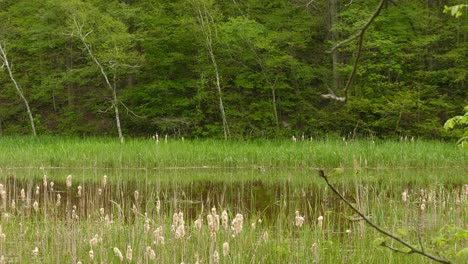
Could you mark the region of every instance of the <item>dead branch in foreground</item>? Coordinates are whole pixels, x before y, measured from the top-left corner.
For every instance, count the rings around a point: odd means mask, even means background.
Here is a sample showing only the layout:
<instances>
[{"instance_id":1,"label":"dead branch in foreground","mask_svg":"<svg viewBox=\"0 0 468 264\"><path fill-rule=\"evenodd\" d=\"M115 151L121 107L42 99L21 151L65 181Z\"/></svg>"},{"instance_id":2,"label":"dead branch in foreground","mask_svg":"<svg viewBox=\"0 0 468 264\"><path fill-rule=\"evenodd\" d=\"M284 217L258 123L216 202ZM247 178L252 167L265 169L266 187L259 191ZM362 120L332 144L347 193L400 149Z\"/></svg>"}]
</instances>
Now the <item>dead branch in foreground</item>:
<instances>
[{"instance_id":1,"label":"dead branch in foreground","mask_svg":"<svg viewBox=\"0 0 468 264\"><path fill-rule=\"evenodd\" d=\"M403 251L395 248L388 245L383 241L381 245L399 253L412 254L414 253L419 254L432 260L437 262L442 263L450 264L452 262L449 261L425 252L421 248L421 250L412 245L393 234L383 229L374 223L354 206L340 193L338 191L329 181L323 169L319 169L319 175L324 179L326 183L339 198L345 203L354 211L366 222L372 227L379 232L386 236L391 238L391 239L395 240L409 249L409 251Z\"/></svg>"}]
</instances>

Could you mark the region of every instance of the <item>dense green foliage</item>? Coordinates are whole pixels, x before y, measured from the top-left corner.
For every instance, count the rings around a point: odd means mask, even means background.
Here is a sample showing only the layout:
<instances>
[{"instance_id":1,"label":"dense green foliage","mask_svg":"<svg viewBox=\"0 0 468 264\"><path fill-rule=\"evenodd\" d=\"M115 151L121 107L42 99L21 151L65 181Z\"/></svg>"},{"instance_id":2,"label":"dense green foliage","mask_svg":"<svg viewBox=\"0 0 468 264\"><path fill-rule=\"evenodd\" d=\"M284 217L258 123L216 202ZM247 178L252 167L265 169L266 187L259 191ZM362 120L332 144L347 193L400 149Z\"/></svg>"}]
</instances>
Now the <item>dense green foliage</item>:
<instances>
[{"instance_id":1,"label":"dense green foliage","mask_svg":"<svg viewBox=\"0 0 468 264\"><path fill-rule=\"evenodd\" d=\"M295 134L317 135L327 133L350 136L402 136L445 137L450 133L443 130L443 124L450 117L460 114L467 103L466 75L467 63L467 15L456 18L443 14L443 5L457 4L457 1L401 0L396 7L390 0L366 33L363 53L348 103L335 102L319 97L330 89L339 95L354 62L355 44L351 43L339 50L336 64L338 75L334 75L331 55L325 52L336 42L353 34L362 26L373 11L378 1L300 1L261 0L229 1L194 0L190 1L132 0L120 1L40 0L2 0L0 4L0 39L5 45L16 78L30 103L39 134L86 135L117 135L113 108L117 103L121 110L122 128L126 135L147 135L156 133L190 137L222 137L223 131L213 68L195 6L204 6L214 27L212 47L217 61L227 122L232 136L238 138L271 137ZM0 73L0 134L30 134L29 119L5 70ZM117 91L119 102L115 102L100 72L75 34L73 18L81 25L96 57L103 65ZM334 15L330 9L331 2L336 2L337 11Z\"/></svg>"}]
</instances>

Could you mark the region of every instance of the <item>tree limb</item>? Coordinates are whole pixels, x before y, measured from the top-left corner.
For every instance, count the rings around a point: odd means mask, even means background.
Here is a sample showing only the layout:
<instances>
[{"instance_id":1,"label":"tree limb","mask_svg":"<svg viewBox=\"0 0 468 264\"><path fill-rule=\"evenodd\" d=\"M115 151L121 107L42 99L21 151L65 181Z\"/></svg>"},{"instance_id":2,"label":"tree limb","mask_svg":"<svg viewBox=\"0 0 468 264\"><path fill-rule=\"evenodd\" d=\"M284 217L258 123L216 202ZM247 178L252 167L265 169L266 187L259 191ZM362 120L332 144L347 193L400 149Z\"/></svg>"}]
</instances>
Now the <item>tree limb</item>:
<instances>
[{"instance_id":1,"label":"tree limb","mask_svg":"<svg viewBox=\"0 0 468 264\"><path fill-rule=\"evenodd\" d=\"M359 60L361 56L362 52L363 41L365 32L371 24L380 13L384 5L387 0L381 0L377 8L370 18L358 32L347 39L340 42L330 49L327 53L332 53L337 51L337 49L343 46L357 38L358 38L357 48L358 48L355 60L353 66L352 72L349 77L345 87L343 90L344 92L344 97L338 97L332 93L322 95L321 98L331 99L339 101L346 103L348 99L348 92L351 86L357 71Z\"/></svg>"},{"instance_id":2,"label":"tree limb","mask_svg":"<svg viewBox=\"0 0 468 264\"><path fill-rule=\"evenodd\" d=\"M328 51L327 52L327 53L331 53L335 51L335 50L348 43L357 38L361 35L364 35L365 32L371 24L380 13L384 5L387 0L381 0L377 8L369 19L358 32L347 39L344 40L338 43Z\"/></svg>"},{"instance_id":3,"label":"tree limb","mask_svg":"<svg viewBox=\"0 0 468 264\"><path fill-rule=\"evenodd\" d=\"M130 114L136 117L144 119L146 118L143 116L141 116L137 114L133 111L121 101L119 99L119 103L126 109L127 113L127 115L131 115Z\"/></svg>"},{"instance_id":4,"label":"tree limb","mask_svg":"<svg viewBox=\"0 0 468 264\"><path fill-rule=\"evenodd\" d=\"M401 253L412 254L414 253L419 254L432 260L437 262L442 263L450 264L451 262L447 260L440 258L425 252L419 249L398 237L376 225L367 217L354 206L340 193L338 191L329 181L323 169L319 169L319 175L324 179L326 183L337 196L347 205L360 216L361 216L363 220L376 230L386 236L400 243L410 250L407 252L396 249L389 246L384 243L382 245L394 251Z\"/></svg>"},{"instance_id":5,"label":"tree limb","mask_svg":"<svg viewBox=\"0 0 468 264\"><path fill-rule=\"evenodd\" d=\"M321 97L326 99L330 99L343 102L346 102L346 98L344 97L340 97L335 94L331 89L329 89L329 93L327 94L322 94Z\"/></svg>"},{"instance_id":6,"label":"tree limb","mask_svg":"<svg viewBox=\"0 0 468 264\"><path fill-rule=\"evenodd\" d=\"M114 108L116 124L120 141L123 144L124 140L120 122L120 117L118 105L118 100L116 88L116 80L115 69L114 67L113 83L112 85L110 81L106 72L104 68L94 54L92 50L91 44L86 42L86 37L93 31L90 31L85 34L83 32L83 25L79 23L73 14L73 20L76 33L81 41L86 50L93 61L99 69L106 82L107 88L111 90L113 98L112 103Z\"/></svg>"},{"instance_id":7,"label":"tree limb","mask_svg":"<svg viewBox=\"0 0 468 264\"><path fill-rule=\"evenodd\" d=\"M224 135L226 141L230 136L229 126L228 125L224 106L221 86L220 81L220 75L218 70L218 66L214 52L212 43L213 43L213 30L214 32L214 37L217 37L217 32L216 28L214 24L214 19L207 7L205 1L194 1L194 4L197 9L197 19L201 28L201 29L205 36L206 46L214 69L215 77L215 82L218 93L219 106L222 119Z\"/></svg>"},{"instance_id":8,"label":"tree limb","mask_svg":"<svg viewBox=\"0 0 468 264\"><path fill-rule=\"evenodd\" d=\"M311 0L306 4L306 8L307 7L315 1L316 0Z\"/></svg>"},{"instance_id":9,"label":"tree limb","mask_svg":"<svg viewBox=\"0 0 468 264\"><path fill-rule=\"evenodd\" d=\"M0 67L6 67L10 78L13 83L18 95L19 95L25 105L30 121L32 132L34 136L37 136L36 127L35 128L34 118L31 111L28 101L25 96L21 87L16 81L16 80L13 75L12 69L12 65L9 63L6 50L5 44L4 42L0 42L0 58L3 62L2 66Z\"/></svg>"},{"instance_id":10,"label":"tree limb","mask_svg":"<svg viewBox=\"0 0 468 264\"><path fill-rule=\"evenodd\" d=\"M395 252L400 253L406 254L410 254L414 253L414 252L401 250L397 248L393 247L389 245L384 242L383 241L380 245L389 249Z\"/></svg>"}]
</instances>

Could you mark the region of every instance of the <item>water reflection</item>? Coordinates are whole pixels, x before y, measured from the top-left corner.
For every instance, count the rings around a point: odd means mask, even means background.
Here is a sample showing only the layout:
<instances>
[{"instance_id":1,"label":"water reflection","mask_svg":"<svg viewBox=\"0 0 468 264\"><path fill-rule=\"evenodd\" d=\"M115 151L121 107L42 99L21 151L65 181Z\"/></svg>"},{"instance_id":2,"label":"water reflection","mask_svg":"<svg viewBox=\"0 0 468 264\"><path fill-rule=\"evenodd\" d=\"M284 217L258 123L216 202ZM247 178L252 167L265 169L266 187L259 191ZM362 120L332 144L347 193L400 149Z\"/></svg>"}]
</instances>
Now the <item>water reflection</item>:
<instances>
[{"instance_id":1,"label":"water reflection","mask_svg":"<svg viewBox=\"0 0 468 264\"><path fill-rule=\"evenodd\" d=\"M248 215L252 218L263 219L267 225L274 225L287 219L293 219L296 209L310 221L314 221L320 216L327 216L328 221L332 221L343 227L350 225L348 220L353 217L344 205L311 170L260 172L256 169L242 170L226 170L197 168L178 170L173 169L161 170L130 169L116 170L83 169L73 170L72 184L68 188L65 181L66 169L9 169L0 180L6 193L2 203L3 211L13 215L21 213L26 216L35 215L34 203L37 202L43 215L51 214L58 219L68 220L74 217L82 219L100 219L106 216L120 218L130 223L140 216L170 215L174 212L183 211L188 221L192 221L200 215L207 214L213 206L221 211L227 209L231 215L241 212ZM367 171L365 176L358 177L342 175L336 177L337 186L344 195L364 210L371 204L384 202L399 202L401 193L405 190L412 195L414 203L420 202L423 198L418 196L420 189L427 189L427 193L434 192L440 202L448 197L462 196L465 190L464 184L436 182L430 183L418 182L416 177L409 178L405 181L400 178L388 178L387 171L377 173ZM443 178L445 171L431 171L438 178ZM106 185L102 183L103 175L108 175ZM156 205L159 201L161 208L158 214ZM344 180L337 177L350 177L350 179ZM45 180L44 173L48 174Z\"/></svg>"}]
</instances>

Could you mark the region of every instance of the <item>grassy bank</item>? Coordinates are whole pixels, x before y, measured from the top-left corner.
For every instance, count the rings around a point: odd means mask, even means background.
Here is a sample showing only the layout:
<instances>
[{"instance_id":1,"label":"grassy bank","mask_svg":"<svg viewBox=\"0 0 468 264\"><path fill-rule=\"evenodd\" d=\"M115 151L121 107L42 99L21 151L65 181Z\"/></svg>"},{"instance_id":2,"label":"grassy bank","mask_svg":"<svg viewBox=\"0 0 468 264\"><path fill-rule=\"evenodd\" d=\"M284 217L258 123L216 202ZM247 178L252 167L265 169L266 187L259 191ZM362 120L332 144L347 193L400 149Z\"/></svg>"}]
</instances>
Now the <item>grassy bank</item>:
<instances>
[{"instance_id":1,"label":"grassy bank","mask_svg":"<svg viewBox=\"0 0 468 264\"><path fill-rule=\"evenodd\" d=\"M261 167L287 168L322 167L331 168L340 166L351 168L358 162L361 167L372 168L449 168L466 166L468 158L468 151L462 149L451 143L435 141L374 141L368 140L348 141L329 139L299 141L295 143L291 140L275 141L233 141L211 140L162 140L158 143L151 139L129 139L122 145L116 139L106 138L88 138L84 139L74 138L41 137L37 138L25 137L0 137L0 167L55 167L78 168L88 167L97 168L150 168L185 167L246 167L250 168Z\"/></svg>"}]
</instances>

